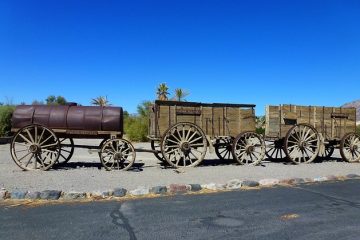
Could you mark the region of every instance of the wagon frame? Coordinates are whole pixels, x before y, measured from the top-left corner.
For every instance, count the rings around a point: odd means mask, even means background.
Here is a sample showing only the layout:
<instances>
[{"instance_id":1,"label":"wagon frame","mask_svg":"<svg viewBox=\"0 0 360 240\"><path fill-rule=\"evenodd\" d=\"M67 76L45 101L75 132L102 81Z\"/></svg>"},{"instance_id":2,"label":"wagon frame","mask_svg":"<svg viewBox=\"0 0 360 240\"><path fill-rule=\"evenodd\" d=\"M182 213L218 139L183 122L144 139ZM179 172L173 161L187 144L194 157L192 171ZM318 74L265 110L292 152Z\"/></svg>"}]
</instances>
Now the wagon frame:
<instances>
[{"instance_id":1,"label":"wagon frame","mask_svg":"<svg viewBox=\"0 0 360 240\"><path fill-rule=\"evenodd\" d=\"M251 104L202 103L194 102L162 101L155 101L155 104L151 107L149 123L149 135L148 137L151 141L151 147L154 153L157 158L173 167L193 167L198 165L204 160L207 150L211 152L215 152L219 159L224 160L236 159L239 164L251 164L256 165L260 163L264 157L265 153L265 144L262 137L255 132L255 105Z\"/></svg>"},{"instance_id":2,"label":"wagon frame","mask_svg":"<svg viewBox=\"0 0 360 240\"><path fill-rule=\"evenodd\" d=\"M313 162L318 157L325 159L331 157L335 149L339 149L342 159L349 162L360 162L360 137L356 132L356 108L347 108L316 106L282 105L277 106L266 106L266 130L264 138L267 143L266 155L270 159L282 159L287 158L296 164Z\"/></svg>"},{"instance_id":3,"label":"wagon frame","mask_svg":"<svg viewBox=\"0 0 360 240\"><path fill-rule=\"evenodd\" d=\"M136 156L135 149L131 143L123 138L122 123L123 123L122 109L114 107L85 107L73 105L69 106L24 106L16 107L12 120L13 126L11 130L14 134L10 146L11 155L15 163L24 170L48 170L55 165L59 166L68 162L71 158L75 148L83 148L92 149L98 152L102 164L106 170L118 169L121 170L128 170L134 163ZM79 145L75 145L73 139L77 138L90 139L103 139L99 146Z\"/></svg>"}]
</instances>

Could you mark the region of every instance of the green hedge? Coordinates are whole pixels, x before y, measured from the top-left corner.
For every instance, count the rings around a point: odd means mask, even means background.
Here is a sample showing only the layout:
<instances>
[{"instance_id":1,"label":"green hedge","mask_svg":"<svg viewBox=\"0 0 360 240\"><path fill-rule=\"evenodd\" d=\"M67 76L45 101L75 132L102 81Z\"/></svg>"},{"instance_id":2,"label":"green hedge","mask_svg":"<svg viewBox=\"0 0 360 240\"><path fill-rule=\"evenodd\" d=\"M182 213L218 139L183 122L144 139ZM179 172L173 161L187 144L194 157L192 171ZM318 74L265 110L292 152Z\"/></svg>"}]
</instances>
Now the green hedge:
<instances>
[{"instance_id":1,"label":"green hedge","mask_svg":"<svg viewBox=\"0 0 360 240\"><path fill-rule=\"evenodd\" d=\"M15 108L14 106L0 106L0 136L7 136L10 134L11 126L11 120L12 114Z\"/></svg>"},{"instance_id":2,"label":"green hedge","mask_svg":"<svg viewBox=\"0 0 360 240\"><path fill-rule=\"evenodd\" d=\"M143 142L148 141L147 137L148 133L148 118L134 115L129 115L131 116L126 116L124 120L124 131L127 138L132 141L139 142Z\"/></svg>"}]
</instances>

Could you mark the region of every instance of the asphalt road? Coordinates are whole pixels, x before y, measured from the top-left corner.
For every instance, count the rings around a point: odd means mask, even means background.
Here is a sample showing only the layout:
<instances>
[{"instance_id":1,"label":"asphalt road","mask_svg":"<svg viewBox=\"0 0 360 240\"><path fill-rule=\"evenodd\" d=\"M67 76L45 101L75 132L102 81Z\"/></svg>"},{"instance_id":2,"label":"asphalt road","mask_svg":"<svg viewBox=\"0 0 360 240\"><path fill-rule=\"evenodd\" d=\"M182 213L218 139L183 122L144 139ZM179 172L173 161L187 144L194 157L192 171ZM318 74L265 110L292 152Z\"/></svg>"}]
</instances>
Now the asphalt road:
<instances>
[{"instance_id":1,"label":"asphalt road","mask_svg":"<svg viewBox=\"0 0 360 240\"><path fill-rule=\"evenodd\" d=\"M282 187L248 191L239 191L202 195L194 195L167 197L152 199L132 200L121 202L101 202L48 205L33 207L21 207L0 206L0 233L1 239L64 239L68 240L91 239L238 239L272 239L276 240L285 239L313 240L320 239L359 239L360 233L360 200L359 179L351 181L308 185L292 188Z\"/></svg>"},{"instance_id":2,"label":"asphalt road","mask_svg":"<svg viewBox=\"0 0 360 240\"><path fill-rule=\"evenodd\" d=\"M260 166L241 166L232 161L225 162L218 159L214 153L208 153L205 159L201 165L195 168L190 168L180 172L165 168L151 153L137 153L136 164L134 168L127 172L119 171L106 172L101 166L99 158L97 153L89 154L88 150L77 148L69 164L61 168L51 170L46 172L40 171L34 171L24 172L11 160L9 143L5 145L0 145L0 188L3 187L10 191L15 189L32 191L55 190L87 192L96 191L106 191L114 188L121 187L131 190L140 186L149 187L167 185L174 183L183 184L192 184L225 183L233 179L248 180L253 180L257 181L266 178L276 178L280 179L295 178L312 178L331 175L346 175L351 173L360 174L360 164L356 163L352 164L342 161L338 150L335 151L333 158L320 162L296 166L286 161L280 162L271 162L265 159ZM77 139L75 143L79 144L92 145L97 146L101 140L89 140ZM136 143L135 148L150 149L150 143Z\"/></svg>"}]
</instances>

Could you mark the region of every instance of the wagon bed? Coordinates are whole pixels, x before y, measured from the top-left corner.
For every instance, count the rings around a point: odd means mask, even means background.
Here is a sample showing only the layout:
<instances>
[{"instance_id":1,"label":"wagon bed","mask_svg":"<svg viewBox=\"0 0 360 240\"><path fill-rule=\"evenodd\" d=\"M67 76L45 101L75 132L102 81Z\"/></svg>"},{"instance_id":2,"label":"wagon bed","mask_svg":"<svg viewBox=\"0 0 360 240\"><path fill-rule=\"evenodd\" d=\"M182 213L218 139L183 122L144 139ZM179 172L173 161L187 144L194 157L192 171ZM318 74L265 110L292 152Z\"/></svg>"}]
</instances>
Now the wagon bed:
<instances>
[{"instance_id":1,"label":"wagon bed","mask_svg":"<svg viewBox=\"0 0 360 240\"><path fill-rule=\"evenodd\" d=\"M360 160L360 153L357 149L356 120L356 108L350 108L315 106L284 105L278 106L266 106L266 124L265 139L271 142L266 152L269 158L281 158L286 157L296 163L306 162L304 163L312 162L317 156L324 157L330 157L335 148L339 148L343 159L351 162ZM298 154L294 154L295 150L299 150Z\"/></svg>"},{"instance_id":2,"label":"wagon bed","mask_svg":"<svg viewBox=\"0 0 360 240\"><path fill-rule=\"evenodd\" d=\"M254 104L237 104L215 103L181 102L175 101L156 101L152 107L149 121L150 127L149 136L153 150L157 150L156 157L176 167L196 166L203 160L208 146L211 152L214 150L220 159L237 159L241 164L252 163L257 164L262 157L244 154L239 149L240 145L239 141L245 138L250 138L254 140L253 147L262 147L262 140L260 136L255 133L256 126ZM193 144L185 138L195 136L189 140L198 139L190 152L188 144ZM195 156L198 151L200 156ZM262 149L259 150L261 156ZM176 151L176 156L172 153ZM194 155L192 160L190 155Z\"/></svg>"}]
</instances>

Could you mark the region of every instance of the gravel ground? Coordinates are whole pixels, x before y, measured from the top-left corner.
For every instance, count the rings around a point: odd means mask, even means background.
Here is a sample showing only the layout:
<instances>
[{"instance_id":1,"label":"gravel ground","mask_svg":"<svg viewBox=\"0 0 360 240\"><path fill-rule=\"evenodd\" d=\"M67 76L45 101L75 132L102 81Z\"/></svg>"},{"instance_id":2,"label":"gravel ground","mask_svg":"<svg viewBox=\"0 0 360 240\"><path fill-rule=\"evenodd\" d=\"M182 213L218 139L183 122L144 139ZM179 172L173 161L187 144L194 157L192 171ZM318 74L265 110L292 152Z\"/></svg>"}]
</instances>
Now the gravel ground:
<instances>
[{"instance_id":1,"label":"gravel ground","mask_svg":"<svg viewBox=\"0 0 360 240\"><path fill-rule=\"evenodd\" d=\"M270 162L265 160L261 166L239 166L232 162L223 162L217 159L216 154L208 154L204 163L196 168L185 169L184 172L179 173L172 169L165 169L151 153L137 153L136 165L138 168L127 172L119 171L108 172L101 168L100 160L97 153L89 154L88 150L77 148L71 160L68 165L60 169L53 169L47 172L39 171L23 171L15 164L11 158L9 148L9 143L5 145L0 145L0 188L4 187L8 190L20 189L18 190L40 191L49 189L53 189L67 191L99 191L112 189L118 187L123 187L127 189L134 189L140 186L145 186L150 187L160 185L168 185L173 183L184 184L198 183L202 184L209 183L225 183L230 180L234 179L249 180L259 180L267 178L276 178L280 179L295 178L312 178L331 175L346 175L351 173L360 174L360 164L352 164L341 161L339 151L335 151L333 158L322 162L296 166L285 162ZM75 141L75 144L82 144L97 145L101 142L97 140L85 140L81 139ZM150 149L150 143L137 143L134 148Z\"/></svg>"}]
</instances>

